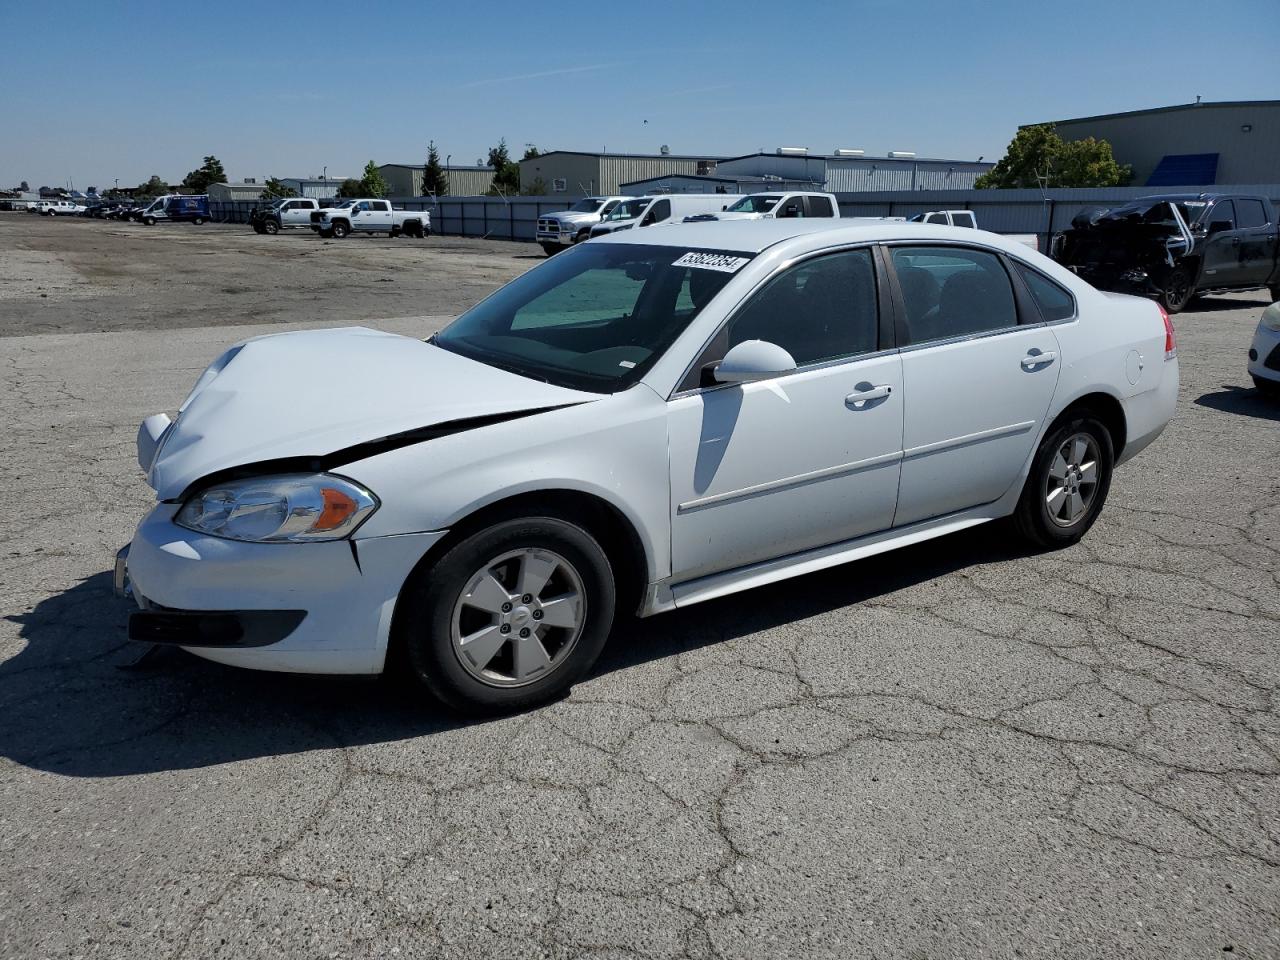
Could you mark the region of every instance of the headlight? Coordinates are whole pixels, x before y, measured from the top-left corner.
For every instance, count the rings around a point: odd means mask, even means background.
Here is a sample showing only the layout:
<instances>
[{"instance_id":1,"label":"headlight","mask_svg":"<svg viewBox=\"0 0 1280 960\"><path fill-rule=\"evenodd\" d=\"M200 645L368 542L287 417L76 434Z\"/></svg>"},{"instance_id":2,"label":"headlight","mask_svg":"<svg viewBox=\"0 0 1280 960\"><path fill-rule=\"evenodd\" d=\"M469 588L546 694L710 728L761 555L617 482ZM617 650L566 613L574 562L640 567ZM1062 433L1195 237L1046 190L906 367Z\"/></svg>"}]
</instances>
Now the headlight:
<instances>
[{"instance_id":1,"label":"headlight","mask_svg":"<svg viewBox=\"0 0 1280 960\"><path fill-rule=\"evenodd\" d=\"M178 525L197 532L230 539L253 542L299 542L335 540L350 536L379 505L371 492L345 479L327 474L296 474L252 478L213 485L195 494L184 503L174 520Z\"/></svg>"},{"instance_id":2,"label":"headlight","mask_svg":"<svg viewBox=\"0 0 1280 960\"><path fill-rule=\"evenodd\" d=\"M1266 329L1275 332L1280 332L1280 302L1276 302L1264 310L1261 318L1260 325Z\"/></svg>"}]
</instances>

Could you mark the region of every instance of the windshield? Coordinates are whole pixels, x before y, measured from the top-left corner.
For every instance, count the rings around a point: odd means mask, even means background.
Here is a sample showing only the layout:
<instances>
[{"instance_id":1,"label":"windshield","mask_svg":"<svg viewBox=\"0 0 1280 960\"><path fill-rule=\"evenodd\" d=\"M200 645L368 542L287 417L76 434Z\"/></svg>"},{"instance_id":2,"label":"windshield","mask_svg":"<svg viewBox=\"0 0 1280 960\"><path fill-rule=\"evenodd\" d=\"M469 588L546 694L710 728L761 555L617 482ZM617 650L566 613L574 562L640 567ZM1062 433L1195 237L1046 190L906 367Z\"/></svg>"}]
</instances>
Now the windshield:
<instances>
[{"instance_id":1,"label":"windshield","mask_svg":"<svg viewBox=\"0 0 1280 960\"><path fill-rule=\"evenodd\" d=\"M603 205L604 200L596 198L584 198L569 208L569 212L581 212L594 213Z\"/></svg>"},{"instance_id":2,"label":"windshield","mask_svg":"<svg viewBox=\"0 0 1280 960\"><path fill-rule=\"evenodd\" d=\"M517 278L466 313L433 339L436 345L469 358L525 376L568 387L604 393L626 388L641 377L752 254L720 251L690 251L685 248L651 245L586 243L565 252Z\"/></svg>"},{"instance_id":3,"label":"windshield","mask_svg":"<svg viewBox=\"0 0 1280 960\"><path fill-rule=\"evenodd\" d=\"M745 197L728 207L728 212L764 213L773 209L780 200L781 196L773 195L759 194Z\"/></svg>"},{"instance_id":4,"label":"windshield","mask_svg":"<svg viewBox=\"0 0 1280 960\"><path fill-rule=\"evenodd\" d=\"M605 217L605 221L632 219L640 215L653 200L650 196L621 202Z\"/></svg>"},{"instance_id":5,"label":"windshield","mask_svg":"<svg viewBox=\"0 0 1280 960\"><path fill-rule=\"evenodd\" d=\"M1207 201L1197 200L1172 200L1146 198L1104 212L1100 217L1110 220L1129 220L1133 222L1152 224L1173 224L1174 222L1169 206L1174 202L1187 225L1195 222L1203 213L1207 205Z\"/></svg>"}]
</instances>

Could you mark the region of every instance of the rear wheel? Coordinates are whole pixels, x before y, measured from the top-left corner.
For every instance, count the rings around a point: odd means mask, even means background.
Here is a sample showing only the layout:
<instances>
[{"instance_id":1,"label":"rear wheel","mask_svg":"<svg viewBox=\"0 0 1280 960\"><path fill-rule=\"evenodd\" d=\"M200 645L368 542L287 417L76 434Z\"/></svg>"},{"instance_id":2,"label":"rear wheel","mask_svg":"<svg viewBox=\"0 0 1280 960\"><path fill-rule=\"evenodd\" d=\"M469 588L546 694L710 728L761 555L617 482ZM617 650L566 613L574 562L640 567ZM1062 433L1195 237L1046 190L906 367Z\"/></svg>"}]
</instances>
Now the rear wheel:
<instances>
[{"instance_id":1,"label":"rear wheel","mask_svg":"<svg viewBox=\"0 0 1280 960\"><path fill-rule=\"evenodd\" d=\"M1181 265L1174 268L1166 279L1163 291L1160 296L1160 301L1168 313L1173 314L1181 312L1191 300L1194 294L1194 280L1191 270L1185 265Z\"/></svg>"},{"instance_id":2,"label":"rear wheel","mask_svg":"<svg viewBox=\"0 0 1280 960\"><path fill-rule=\"evenodd\" d=\"M584 529L556 517L528 517L499 522L460 541L431 566L414 572L407 584L396 613L396 634L415 677L437 698L455 710L473 714L490 714L526 709L561 696L592 667L606 641L614 616L615 586L610 564L601 546Z\"/></svg>"},{"instance_id":3,"label":"rear wheel","mask_svg":"<svg viewBox=\"0 0 1280 960\"><path fill-rule=\"evenodd\" d=\"M1084 536L1100 512L1109 490L1114 458L1112 439L1107 428L1088 411L1082 411L1066 420L1047 435L1037 451L1014 516L1015 525L1023 537L1040 547L1055 548L1074 544Z\"/></svg>"}]
</instances>

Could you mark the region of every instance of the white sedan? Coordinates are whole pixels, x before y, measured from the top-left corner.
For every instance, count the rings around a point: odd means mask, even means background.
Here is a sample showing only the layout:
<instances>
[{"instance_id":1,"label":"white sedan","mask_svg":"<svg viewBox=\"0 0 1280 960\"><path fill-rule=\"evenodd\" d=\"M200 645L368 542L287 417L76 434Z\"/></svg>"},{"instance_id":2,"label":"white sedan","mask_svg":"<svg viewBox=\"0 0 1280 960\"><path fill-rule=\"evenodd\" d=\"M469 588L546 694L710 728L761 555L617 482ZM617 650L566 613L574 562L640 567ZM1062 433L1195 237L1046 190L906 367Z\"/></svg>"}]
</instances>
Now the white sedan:
<instances>
[{"instance_id":1,"label":"white sedan","mask_svg":"<svg viewBox=\"0 0 1280 960\"><path fill-rule=\"evenodd\" d=\"M1114 467L1132 458L1159 435L1174 413L1178 374L1173 328L1156 303L1100 292L1024 245L976 230L905 223L785 220L675 225L661 231L631 231L577 246L507 284L426 342L357 328L271 335L237 343L205 370L172 423L164 414L147 419L139 434L139 459L159 500L117 562L117 584L142 607L129 622L132 639L174 644L219 662L271 670L372 674L391 668L411 671L440 701L472 713L519 709L556 697L592 667L619 613L649 616L1010 516L1021 535L1047 549L1079 541L1103 508Z\"/></svg>"},{"instance_id":2,"label":"white sedan","mask_svg":"<svg viewBox=\"0 0 1280 960\"><path fill-rule=\"evenodd\" d=\"M1264 311L1257 327L1249 352L1248 370L1259 392L1269 396L1280 398L1280 302L1272 304Z\"/></svg>"}]
</instances>

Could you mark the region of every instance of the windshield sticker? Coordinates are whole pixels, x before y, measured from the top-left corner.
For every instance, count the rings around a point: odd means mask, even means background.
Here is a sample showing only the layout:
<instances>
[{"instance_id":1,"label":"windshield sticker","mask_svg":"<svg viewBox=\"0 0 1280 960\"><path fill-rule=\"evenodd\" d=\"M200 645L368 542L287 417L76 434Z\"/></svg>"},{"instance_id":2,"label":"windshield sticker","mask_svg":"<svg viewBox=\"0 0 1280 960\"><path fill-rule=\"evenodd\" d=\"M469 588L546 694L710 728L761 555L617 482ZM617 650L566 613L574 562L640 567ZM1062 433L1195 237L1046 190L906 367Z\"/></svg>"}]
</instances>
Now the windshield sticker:
<instances>
[{"instance_id":1,"label":"windshield sticker","mask_svg":"<svg viewBox=\"0 0 1280 960\"><path fill-rule=\"evenodd\" d=\"M726 254L689 252L678 259L671 265L677 267L685 267L714 270L720 272L733 273L749 262L749 258L732 256Z\"/></svg>"}]
</instances>

